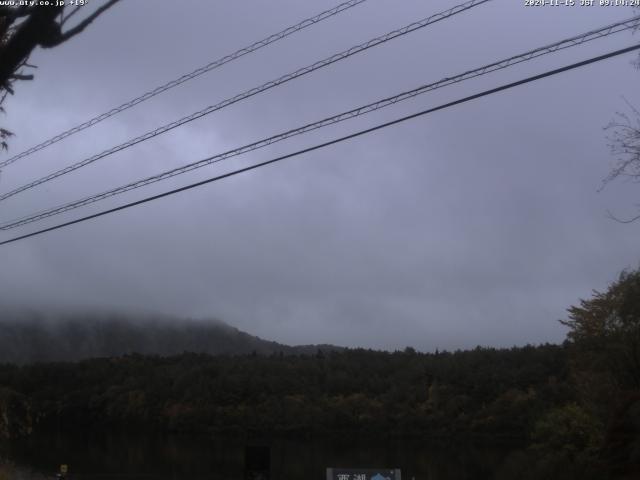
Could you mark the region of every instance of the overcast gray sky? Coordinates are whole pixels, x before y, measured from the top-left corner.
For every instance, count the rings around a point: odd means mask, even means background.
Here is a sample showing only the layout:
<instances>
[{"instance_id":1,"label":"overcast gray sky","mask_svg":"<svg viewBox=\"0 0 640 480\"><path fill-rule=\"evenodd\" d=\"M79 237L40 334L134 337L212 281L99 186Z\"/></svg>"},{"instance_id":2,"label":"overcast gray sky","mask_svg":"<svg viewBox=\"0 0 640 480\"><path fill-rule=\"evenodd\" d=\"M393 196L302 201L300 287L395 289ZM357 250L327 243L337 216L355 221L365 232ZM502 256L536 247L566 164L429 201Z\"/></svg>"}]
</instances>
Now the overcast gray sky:
<instances>
[{"instance_id":1,"label":"overcast gray sky","mask_svg":"<svg viewBox=\"0 0 640 480\"><path fill-rule=\"evenodd\" d=\"M366 136L130 210L0 248L0 301L45 307L51 305L150 310L183 316L216 317L253 334L287 343L330 343L378 348L454 349L483 345L504 346L563 341L565 332L557 322L567 307L614 280L621 269L638 267L640 222L624 226L606 218L607 208L620 216L631 215L640 196L640 186L618 182L597 193L612 163L603 129L617 111L625 111L624 98L640 106L639 72L632 67L630 54L446 110ZM256 139L634 15L627 7L524 7L524 0L496 0L235 105L1 203L0 220L8 220L244 144ZM151 1L124 0L68 44L31 56L38 68L34 82L21 82L2 122L15 132L8 154L14 154L156 86L338 3L334 0ZM0 184L3 192L254 86L453 5L448 1L370 0L360 6L205 75L3 169ZM45 226L243 166L539 72L632 44L639 37L623 33L451 87L443 88L400 105L118 197L36 225ZM35 224L1 234L0 240L36 229Z\"/></svg>"}]
</instances>

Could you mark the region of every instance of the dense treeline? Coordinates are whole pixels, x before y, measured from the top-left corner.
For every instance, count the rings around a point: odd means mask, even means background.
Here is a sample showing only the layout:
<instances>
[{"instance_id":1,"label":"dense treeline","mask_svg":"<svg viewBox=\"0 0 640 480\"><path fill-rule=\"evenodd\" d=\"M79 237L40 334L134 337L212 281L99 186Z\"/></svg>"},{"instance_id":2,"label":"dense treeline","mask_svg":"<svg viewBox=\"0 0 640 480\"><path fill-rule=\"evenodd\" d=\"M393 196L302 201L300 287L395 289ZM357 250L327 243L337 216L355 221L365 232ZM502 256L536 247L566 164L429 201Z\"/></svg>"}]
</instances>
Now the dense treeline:
<instances>
[{"instance_id":1,"label":"dense treeline","mask_svg":"<svg viewBox=\"0 0 640 480\"><path fill-rule=\"evenodd\" d=\"M515 439L525 448L506 462L507 478L634 479L640 476L640 269L625 272L604 292L594 292L592 297L568 309L567 340L561 345L542 345L508 349L478 348L469 351L418 353L410 348L395 353L356 349L317 350L310 356L288 350L232 356L189 353L165 357L138 354L68 363L0 364L0 437L27 435L33 430L114 429L165 432L316 435L321 434L410 435L424 440L478 436L486 440Z\"/></svg>"},{"instance_id":2,"label":"dense treeline","mask_svg":"<svg viewBox=\"0 0 640 480\"><path fill-rule=\"evenodd\" d=\"M38 428L142 428L167 431L207 432L216 431L256 431L289 433L372 432L436 436L458 434L481 434L525 438L535 419L550 408L572 400L572 391L567 385L567 350L563 346L545 345L500 350L483 348L467 351L420 354L410 349L395 353L361 350L319 352L312 356L283 355L210 356L199 354L186 354L170 357L132 355L119 358L96 359L79 362L0 367L0 384L28 399Z\"/></svg>"}]
</instances>

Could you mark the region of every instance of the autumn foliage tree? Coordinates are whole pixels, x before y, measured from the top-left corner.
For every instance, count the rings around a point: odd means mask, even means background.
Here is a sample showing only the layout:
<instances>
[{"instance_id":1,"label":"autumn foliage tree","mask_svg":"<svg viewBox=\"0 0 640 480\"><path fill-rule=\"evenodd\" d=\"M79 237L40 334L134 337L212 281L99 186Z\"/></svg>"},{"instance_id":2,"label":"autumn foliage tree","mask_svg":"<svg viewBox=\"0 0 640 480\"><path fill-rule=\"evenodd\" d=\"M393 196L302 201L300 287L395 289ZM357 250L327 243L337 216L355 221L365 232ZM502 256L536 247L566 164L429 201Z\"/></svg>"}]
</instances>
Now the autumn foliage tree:
<instances>
[{"instance_id":1,"label":"autumn foliage tree","mask_svg":"<svg viewBox=\"0 0 640 480\"><path fill-rule=\"evenodd\" d=\"M615 469L640 471L640 269L622 272L617 280L604 292L594 291L592 298L580 301L580 305L569 308L569 320L562 321L569 329L568 337L572 351L572 368L576 384L584 404L607 424L601 453Z\"/></svg>"},{"instance_id":2,"label":"autumn foliage tree","mask_svg":"<svg viewBox=\"0 0 640 480\"><path fill-rule=\"evenodd\" d=\"M594 291L592 299L581 300L579 306L574 306L569 309L569 320L561 322L569 328L568 338L575 348L576 352L575 360L579 369L599 376L610 387L619 392L635 392L640 390L640 269L632 271L623 271L617 281L611 284L606 292Z\"/></svg>"}]
</instances>

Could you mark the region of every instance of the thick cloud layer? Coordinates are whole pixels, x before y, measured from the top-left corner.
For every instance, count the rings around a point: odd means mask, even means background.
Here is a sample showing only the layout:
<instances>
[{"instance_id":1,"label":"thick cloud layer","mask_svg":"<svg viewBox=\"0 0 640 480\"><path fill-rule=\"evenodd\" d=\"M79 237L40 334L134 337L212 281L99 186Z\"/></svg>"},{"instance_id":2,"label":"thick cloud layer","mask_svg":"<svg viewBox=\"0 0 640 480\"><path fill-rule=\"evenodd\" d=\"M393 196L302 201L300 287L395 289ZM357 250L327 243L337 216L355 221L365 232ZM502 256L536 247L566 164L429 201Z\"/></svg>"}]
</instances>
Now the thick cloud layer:
<instances>
[{"instance_id":1,"label":"thick cloud layer","mask_svg":"<svg viewBox=\"0 0 640 480\"><path fill-rule=\"evenodd\" d=\"M622 216L633 213L640 193L637 185L618 183L596 192L611 163L603 128L627 100L639 105L638 75L627 55L450 109L360 138L134 209L0 248L0 299L33 306L64 305L144 309L185 316L214 316L256 335L288 343L330 343L371 347L462 348L480 344L497 346L562 340L565 333L557 321L569 306L614 279L620 269L637 266L640 222L623 226L605 217L607 208ZM522 2L496 0L216 113L0 204L0 218L7 220L219 152L399 92L631 16L635 12L623 7L525 7ZM80 36L59 48L35 53L36 81L20 84L3 120L15 133L9 154L16 153L162 83L331 6L333 1L215 2L192 0L185 2L124 1ZM3 192L189 113L380 34L451 6L451 2L372 0L352 10L186 84L3 170L0 188ZM637 42L628 32L425 95L383 111L293 140L44 222L49 225L246 165L510 81Z\"/></svg>"}]
</instances>

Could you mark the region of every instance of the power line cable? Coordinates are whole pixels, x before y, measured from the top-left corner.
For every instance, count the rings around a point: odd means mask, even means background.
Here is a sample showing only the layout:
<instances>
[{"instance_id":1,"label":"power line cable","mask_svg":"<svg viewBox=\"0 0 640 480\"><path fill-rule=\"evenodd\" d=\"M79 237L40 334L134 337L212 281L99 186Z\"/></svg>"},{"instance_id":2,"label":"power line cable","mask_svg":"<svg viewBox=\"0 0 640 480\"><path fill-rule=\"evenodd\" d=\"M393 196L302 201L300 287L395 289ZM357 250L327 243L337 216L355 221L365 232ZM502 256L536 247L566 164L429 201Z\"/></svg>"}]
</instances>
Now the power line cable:
<instances>
[{"instance_id":1,"label":"power line cable","mask_svg":"<svg viewBox=\"0 0 640 480\"><path fill-rule=\"evenodd\" d=\"M159 94L222 66L241 57L285 38L293 34L363 3L368 0L350 0L302 21L281 31L209 63L164 84L142 94L106 112L96 116L78 125L52 137L0 163L0 169L19 160L60 141L72 135L97 124L113 116L154 97Z\"/></svg>"},{"instance_id":2,"label":"power line cable","mask_svg":"<svg viewBox=\"0 0 640 480\"><path fill-rule=\"evenodd\" d=\"M548 77L640 49L640 44L638 44L595 57L536 75L491 89L406 116L366 129L294 152L230 172L139 200L60 224L0 242L0 246L15 242L38 235L59 229L149 202L226 178L294 157L351 139L434 112L455 106L476 99Z\"/></svg>"},{"instance_id":3,"label":"power line cable","mask_svg":"<svg viewBox=\"0 0 640 480\"><path fill-rule=\"evenodd\" d=\"M302 76L364 51L415 31L485 3L492 0L472 0L408 25L353 47L273 80L248 90L242 93L170 123L71 165L40 178L1 195L0 200L1 201L93 163L105 157L167 132L175 128L263 92Z\"/></svg>"},{"instance_id":4,"label":"power line cable","mask_svg":"<svg viewBox=\"0 0 640 480\"><path fill-rule=\"evenodd\" d=\"M575 36L541 47L450 77L356 108L252 143L179 167L114 188L109 190L7 222L0 226L0 230L7 230L63 213L120 194L206 166L255 150L262 148L289 138L369 113L389 106L427 92L499 70L551 53L623 31L636 28L640 25L640 15L635 17Z\"/></svg>"}]
</instances>

